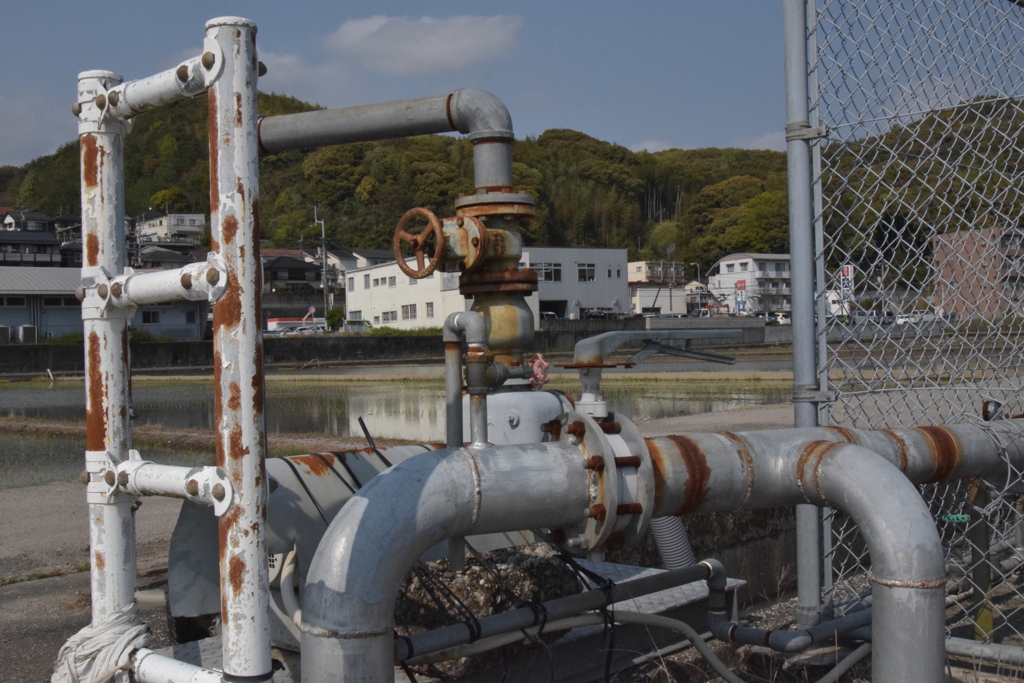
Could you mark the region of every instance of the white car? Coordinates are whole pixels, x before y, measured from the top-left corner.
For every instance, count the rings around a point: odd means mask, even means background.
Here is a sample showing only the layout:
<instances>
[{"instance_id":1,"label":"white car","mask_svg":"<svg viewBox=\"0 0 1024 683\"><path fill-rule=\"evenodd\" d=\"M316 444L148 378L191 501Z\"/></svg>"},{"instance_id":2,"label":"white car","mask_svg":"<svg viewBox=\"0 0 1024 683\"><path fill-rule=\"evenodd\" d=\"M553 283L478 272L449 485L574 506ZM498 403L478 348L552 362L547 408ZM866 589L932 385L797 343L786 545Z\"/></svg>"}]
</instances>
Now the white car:
<instances>
[{"instance_id":1,"label":"white car","mask_svg":"<svg viewBox=\"0 0 1024 683\"><path fill-rule=\"evenodd\" d=\"M894 321L896 325L901 326L909 324L916 324L920 322L921 318L919 314L915 312L915 313L897 315Z\"/></svg>"},{"instance_id":2,"label":"white car","mask_svg":"<svg viewBox=\"0 0 1024 683\"><path fill-rule=\"evenodd\" d=\"M776 312L777 323L780 325L791 325L792 323L791 317L790 313L786 312Z\"/></svg>"}]
</instances>

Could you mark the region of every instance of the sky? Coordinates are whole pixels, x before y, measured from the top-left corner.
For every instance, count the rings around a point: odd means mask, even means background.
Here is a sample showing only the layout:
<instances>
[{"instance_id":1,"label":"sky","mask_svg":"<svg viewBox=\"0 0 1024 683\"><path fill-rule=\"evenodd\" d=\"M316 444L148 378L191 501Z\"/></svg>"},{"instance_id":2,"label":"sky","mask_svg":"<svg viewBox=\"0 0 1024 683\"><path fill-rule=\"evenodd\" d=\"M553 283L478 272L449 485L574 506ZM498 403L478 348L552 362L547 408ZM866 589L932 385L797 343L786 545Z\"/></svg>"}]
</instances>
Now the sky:
<instances>
[{"instance_id":1,"label":"sky","mask_svg":"<svg viewBox=\"0 0 1024 683\"><path fill-rule=\"evenodd\" d=\"M784 109L781 0L590 0L521 0L517 2L417 0L352 0L348 2L259 0L108 0L101 2L3 0L5 67L0 73L0 165L21 165L77 137L76 121L70 112L79 71L107 68L130 80L155 74L201 52L205 21L216 16L243 16L258 23L257 49L268 70L258 87L332 108L442 94L461 87L484 89L498 96L509 109L517 137L536 136L551 128L569 128L637 150L657 151L670 148L737 147L784 150Z\"/></svg>"}]
</instances>

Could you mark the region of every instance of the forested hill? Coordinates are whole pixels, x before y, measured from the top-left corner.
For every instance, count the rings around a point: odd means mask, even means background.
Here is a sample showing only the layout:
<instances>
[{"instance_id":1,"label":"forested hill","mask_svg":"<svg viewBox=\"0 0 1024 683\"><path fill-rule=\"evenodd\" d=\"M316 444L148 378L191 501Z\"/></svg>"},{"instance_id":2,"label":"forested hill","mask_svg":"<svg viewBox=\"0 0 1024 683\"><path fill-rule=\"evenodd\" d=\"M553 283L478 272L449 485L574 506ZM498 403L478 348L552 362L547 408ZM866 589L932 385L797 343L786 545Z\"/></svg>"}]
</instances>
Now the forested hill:
<instances>
[{"instance_id":1,"label":"forested hill","mask_svg":"<svg viewBox=\"0 0 1024 683\"><path fill-rule=\"evenodd\" d=\"M785 252L788 248L784 153L735 149L671 150L640 154L572 130L554 129L514 144L514 181L537 198L537 214L525 238L529 245L629 247L631 258L666 258L672 244L672 259L707 266L733 250ZM278 247L295 246L301 236L319 237L319 228L312 223L312 207L316 204L334 245L388 248L396 221L409 207L425 206L439 215L453 215L453 200L472 189L472 150L468 141L450 136L427 136L408 139L346 145L305 152L290 152L262 158L260 174L262 236ZM126 210L136 216L149 208L208 213L208 160L206 130L206 97L171 104L138 117L126 141ZM21 167L0 167L0 205L39 209L49 214L78 213L79 193L77 141ZM268 115L310 110L316 107L284 95L260 94L259 112Z\"/></svg>"}]
</instances>

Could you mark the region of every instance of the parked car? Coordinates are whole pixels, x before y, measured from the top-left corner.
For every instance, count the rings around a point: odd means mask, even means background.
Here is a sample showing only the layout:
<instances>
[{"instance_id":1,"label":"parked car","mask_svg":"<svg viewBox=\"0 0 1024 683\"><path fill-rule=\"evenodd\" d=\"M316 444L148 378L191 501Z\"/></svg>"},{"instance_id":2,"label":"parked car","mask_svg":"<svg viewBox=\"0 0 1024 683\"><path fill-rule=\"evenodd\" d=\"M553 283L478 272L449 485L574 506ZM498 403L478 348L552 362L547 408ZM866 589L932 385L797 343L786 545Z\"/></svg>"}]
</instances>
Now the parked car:
<instances>
[{"instance_id":1,"label":"parked car","mask_svg":"<svg viewBox=\"0 0 1024 683\"><path fill-rule=\"evenodd\" d=\"M712 317L712 313L710 309L704 308L700 308L689 312L687 315L688 317L703 318L708 318Z\"/></svg>"},{"instance_id":2,"label":"parked car","mask_svg":"<svg viewBox=\"0 0 1024 683\"><path fill-rule=\"evenodd\" d=\"M769 311L756 311L754 314L755 317L762 318L765 322L766 325L772 325L779 324L777 316L773 313Z\"/></svg>"},{"instance_id":3,"label":"parked car","mask_svg":"<svg viewBox=\"0 0 1024 683\"><path fill-rule=\"evenodd\" d=\"M920 322L920 317L918 313L914 312L907 314L900 314L895 317L895 325L900 326L904 326L910 324L916 324Z\"/></svg>"},{"instance_id":4,"label":"parked car","mask_svg":"<svg viewBox=\"0 0 1024 683\"><path fill-rule=\"evenodd\" d=\"M777 321L779 325L791 325L792 323L791 317L790 313L786 312L776 312Z\"/></svg>"}]
</instances>

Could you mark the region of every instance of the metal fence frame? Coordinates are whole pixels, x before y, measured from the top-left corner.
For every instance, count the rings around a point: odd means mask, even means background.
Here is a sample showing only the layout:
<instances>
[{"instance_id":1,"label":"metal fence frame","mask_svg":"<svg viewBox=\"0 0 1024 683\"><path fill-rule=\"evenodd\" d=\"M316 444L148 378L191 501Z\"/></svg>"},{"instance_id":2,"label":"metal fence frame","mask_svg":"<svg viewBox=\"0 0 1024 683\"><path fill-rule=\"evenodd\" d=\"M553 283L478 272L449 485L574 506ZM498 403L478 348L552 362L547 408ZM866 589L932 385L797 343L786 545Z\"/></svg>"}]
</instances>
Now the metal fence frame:
<instances>
[{"instance_id":1,"label":"metal fence frame","mask_svg":"<svg viewBox=\"0 0 1024 683\"><path fill-rule=\"evenodd\" d=\"M1010 0L914 2L910 0L784 0L786 27L787 122L794 299L794 399L797 426L809 426L808 409L822 425L879 429L992 419L1022 412L1024 321L1016 277L1024 211L1024 176L1016 161L1024 150L1024 137L1017 132L1024 117L1024 7ZM1024 556L1023 474L1009 465L1004 478L922 486L944 541L952 580L948 635L1019 645L1024 641L1024 590L1015 574ZM871 570L858 531L846 518L827 512L821 521L798 516L799 616L802 621L867 591ZM842 265L854 265L853 314L858 303L909 317L899 325L855 317L853 327L832 312L828 299L843 289ZM796 272L799 257L813 247L813 267ZM842 342L828 342L829 333L849 329ZM805 366L816 358L815 376L808 381ZM813 287L812 302L796 296Z\"/></svg>"}]
</instances>

